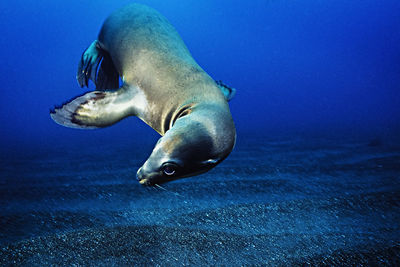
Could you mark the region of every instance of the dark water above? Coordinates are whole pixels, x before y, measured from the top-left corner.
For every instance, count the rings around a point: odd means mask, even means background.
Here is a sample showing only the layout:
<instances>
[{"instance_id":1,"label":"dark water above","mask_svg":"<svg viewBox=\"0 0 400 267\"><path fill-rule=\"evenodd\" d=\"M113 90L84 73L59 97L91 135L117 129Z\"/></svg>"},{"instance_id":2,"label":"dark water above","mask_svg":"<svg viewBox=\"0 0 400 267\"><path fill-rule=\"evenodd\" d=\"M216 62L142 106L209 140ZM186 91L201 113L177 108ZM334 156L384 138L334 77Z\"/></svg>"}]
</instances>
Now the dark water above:
<instances>
[{"instance_id":1,"label":"dark water above","mask_svg":"<svg viewBox=\"0 0 400 267\"><path fill-rule=\"evenodd\" d=\"M231 156L207 174L165 184L162 189L141 187L134 179L134 174L147 154L144 144L132 142L128 144L112 143L100 149L94 146L65 147L24 156L3 158L0 192L0 257L2 265L118 265L130 264L139 265L208 265L221 264L234 266L256 264L274 265L387 264L392 265L399 264L400 244L400 144L361 140L306 139L292 138L277 140L258 138L241 138Z\"/></svg>"}]
</instances>

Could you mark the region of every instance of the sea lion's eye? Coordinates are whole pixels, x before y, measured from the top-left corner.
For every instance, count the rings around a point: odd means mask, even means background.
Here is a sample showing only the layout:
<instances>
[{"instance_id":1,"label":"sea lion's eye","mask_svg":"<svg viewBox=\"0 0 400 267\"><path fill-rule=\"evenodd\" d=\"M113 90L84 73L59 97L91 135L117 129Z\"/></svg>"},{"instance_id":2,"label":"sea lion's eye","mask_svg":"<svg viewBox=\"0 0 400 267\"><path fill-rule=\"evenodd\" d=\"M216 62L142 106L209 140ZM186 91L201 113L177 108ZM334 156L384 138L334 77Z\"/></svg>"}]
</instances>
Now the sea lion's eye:
<instances>
[{"instance_id":1,"label":"sea lion's eye","mask_svg":"<svg viewBox=\"0 0 400 267\"><path fill-rule=\"evenodd\" d=\"M177 166L175 164L171 163L164 163L162 167L162 171L167 175L170 176L176 173Z\"/></svg>"}]
</instances>

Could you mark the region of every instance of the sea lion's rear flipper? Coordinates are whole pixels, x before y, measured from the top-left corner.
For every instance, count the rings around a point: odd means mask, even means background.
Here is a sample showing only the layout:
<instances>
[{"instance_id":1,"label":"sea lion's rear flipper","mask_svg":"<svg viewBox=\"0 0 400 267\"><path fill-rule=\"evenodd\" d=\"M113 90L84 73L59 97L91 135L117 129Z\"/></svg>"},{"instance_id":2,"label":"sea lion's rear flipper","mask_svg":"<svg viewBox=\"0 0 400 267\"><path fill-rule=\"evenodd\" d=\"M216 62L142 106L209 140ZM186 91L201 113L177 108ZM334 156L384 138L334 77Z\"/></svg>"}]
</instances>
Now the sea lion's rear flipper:
<instances>
[{"instance_id":1,"label":"sea lion's rear flipper","mask_svg":"<svg viewBox=\"0 0 400 267\"><path fill-rule=\"evenodd\" d=\"M134 104L137 90L133 88L125 86L117 90L97 91L89 92L83 95L77 97L59 107L55 107L50 113L53 120L57 123L66 127L88 129L106 127L111 125L119 121L128 116L136 115Z\"/></svg>"},{"instance_id":2,"label":"sea lion's rear flipper","mask_svg":"<svg viewBox=\"0 0 400 267\"><path fill-rule=\"evenodd\" d=\"M214 81L216 82L218 86L221 90L225 97L227 101L230 101L235 95L236 91L237 90L233 88L228 86L221 81L220 80L218 81Z\"/></svg>"},{"instance_id":3,"label":"sea lion's rear flipper","mask_svg":"<svg viewBox=\"0 0 400 267\"><path fill-rule=\"evenodd\" d=\"M119 86L119 77L118 73L108 52L100 47L99 42L96 40L88 47L82 55L81 59L78 66L77 79L78 82L81 87L88 87L88 83L89 79L93 81L96 86L96 89L102 90L109 89L117 89Z\"/></svg>"}]
</instances>

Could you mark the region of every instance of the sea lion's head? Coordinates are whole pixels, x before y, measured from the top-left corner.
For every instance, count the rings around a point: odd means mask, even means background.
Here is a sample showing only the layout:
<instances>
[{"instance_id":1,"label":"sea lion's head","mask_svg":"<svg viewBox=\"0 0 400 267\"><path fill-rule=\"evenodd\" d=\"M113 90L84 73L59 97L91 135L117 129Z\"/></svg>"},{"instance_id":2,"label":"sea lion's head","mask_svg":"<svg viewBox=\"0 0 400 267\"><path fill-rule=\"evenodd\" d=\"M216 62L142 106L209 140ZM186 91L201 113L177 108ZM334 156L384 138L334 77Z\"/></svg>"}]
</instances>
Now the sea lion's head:
<instances>
[{"instance_id":1,"label":"sea lion's head","mask_svg":"<svg viewBox=\"0 0 400 267\"><path fill-rule=\"evenodd\" d=\"M177 120L175 124L157 143L150 156L143 165L137 172L137 178L142 185L155 185L160 184L181 178L197 175L206 172L215 166L225 158L230 153L233 148L234 140L230 142L223 142L229 145L222 148L221 141L216 137L217 132L215 128L211 128L206 123L186 117Z\"/></svg>"}]
</instances>

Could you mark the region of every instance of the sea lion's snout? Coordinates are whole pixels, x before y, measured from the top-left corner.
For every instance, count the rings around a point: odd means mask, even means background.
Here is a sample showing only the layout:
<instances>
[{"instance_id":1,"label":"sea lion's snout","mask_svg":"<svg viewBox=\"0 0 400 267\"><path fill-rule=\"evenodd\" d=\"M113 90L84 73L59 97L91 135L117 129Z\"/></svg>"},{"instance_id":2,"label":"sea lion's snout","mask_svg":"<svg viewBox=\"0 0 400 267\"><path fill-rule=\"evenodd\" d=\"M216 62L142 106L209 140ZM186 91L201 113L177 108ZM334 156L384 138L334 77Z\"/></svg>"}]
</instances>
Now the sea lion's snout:
<instances>
[{"instance_id":1,"label":"sea lion's snout","mask_svg":"<svg viewBox=\"0 0 400 267\"><path fill-rule=\"evenodd\" d=\"M144 168L143 167L139 168L139 169L136 174L136 178L139 182L140 184L145 185L151 185L150 182L150 180L147 175L146 176L142 170Z\"/></svg>"},{"instance_id":2,"label":"sea lion's snout","mask_svg":"<svg viewBox=\"0 0 400 267\"><path fill-rule=\"evenodd\" d=\"M169 182L173 180L178 179L178 177L166 177L163 175L158 173L146 174L140 169L139 170L136 175L136 177L140 184L146 186L152 186L159 185L164 183Z\"/></svg>"},{"instance_id":3,"label":"sea lion's snout","mask_svg":"<svg viewBox=\"0 0 400 267\"><path fill-rule=\"evenodd\" d=\"M144 167L143 166L137 171L136 178L140 184L147 186L153 186L157 184L159 185L160 184L170 181L169 179L165 179L159 172L155 171L146 171Z\"/></svg>"},{"instance_id":4,"label":"sea lion's snout","mask_svg":"<svg viewBox=\"0 0 400 267\"><path fill-rule=\"evenodd\" d=\"M139 169L136 174L136 179L141 183L142 180L143 182L144 178L141 174L141 169L143 168L139 168Z\"/></svg>"}]
</instances>

